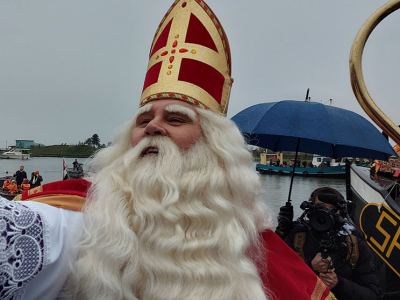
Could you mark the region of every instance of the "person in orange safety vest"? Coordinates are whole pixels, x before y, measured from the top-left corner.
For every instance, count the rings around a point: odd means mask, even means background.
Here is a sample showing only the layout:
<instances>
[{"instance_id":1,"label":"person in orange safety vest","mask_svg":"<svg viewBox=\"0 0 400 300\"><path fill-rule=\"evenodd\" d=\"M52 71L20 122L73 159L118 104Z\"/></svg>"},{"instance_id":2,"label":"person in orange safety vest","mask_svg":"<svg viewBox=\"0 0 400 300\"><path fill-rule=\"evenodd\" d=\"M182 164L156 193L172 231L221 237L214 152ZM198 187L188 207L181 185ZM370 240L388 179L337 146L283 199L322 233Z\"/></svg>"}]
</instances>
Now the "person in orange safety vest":
<instances>
[{"instance_id":1,"label":"person in orange safety vest","mask_svg":"<svg viewBox=\"0 0 400 300\"><path fill-rule=\"evenodd\" d=\"M23 183L21 184L21 188L24 190L28 190L32 187L31 186L28 179L24 179Z\"/></svg>"},{"instance_id":2,"label":"person in orange safety vest","mask_svg":"<svg viewBox=\"0 0 400 300\"><path fill-rule=\"evenodd\" d=\"M6 177L6 179L3 183L3 190L8 191L8 187L11 182L11 181L10 177Z\"/></svg>"},{"instance_id":3,"label":"person in orange safety vest","mask_svg":"<svg viewBox=\"0 0 400 300\"><path fill-rule=\"evenodd\" d=\"M18 190L17 184L15 180L12 180L10 184L8 186L8 190L10 194L13 194L17 192Z\"/></svg>"}]
</instances>

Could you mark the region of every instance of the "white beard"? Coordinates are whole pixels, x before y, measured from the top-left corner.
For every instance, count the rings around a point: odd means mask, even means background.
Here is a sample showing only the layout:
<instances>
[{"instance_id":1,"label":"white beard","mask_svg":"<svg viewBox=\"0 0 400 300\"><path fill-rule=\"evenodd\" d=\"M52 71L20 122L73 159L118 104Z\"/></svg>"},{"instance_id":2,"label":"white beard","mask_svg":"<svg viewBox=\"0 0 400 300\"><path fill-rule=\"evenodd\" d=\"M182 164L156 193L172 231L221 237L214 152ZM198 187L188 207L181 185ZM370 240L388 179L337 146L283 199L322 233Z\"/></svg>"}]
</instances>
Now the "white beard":
<instances>
[{"instance_id":1,"label":"white beard","mask_svg":"<svg viewBox=\"0 0 400 300\"><path fill-rule=\"evenodd\" d=\"M93 179L94 188L85 211L85 232L79 259L74 266L74 273L67 284L75 299L94 299L187 300L213 299L224 300L266 299L255 264L245 255L250 246L254 244L258 229L256 224L259 207L256 203L247 203L234 197L223 164L205 141L201 139L183 154L170 139L163 137L144 138L140 143L118 158ZM141 157L141 153L149 146L160 148L158 155Z\"/></svg>"}]
</instances>

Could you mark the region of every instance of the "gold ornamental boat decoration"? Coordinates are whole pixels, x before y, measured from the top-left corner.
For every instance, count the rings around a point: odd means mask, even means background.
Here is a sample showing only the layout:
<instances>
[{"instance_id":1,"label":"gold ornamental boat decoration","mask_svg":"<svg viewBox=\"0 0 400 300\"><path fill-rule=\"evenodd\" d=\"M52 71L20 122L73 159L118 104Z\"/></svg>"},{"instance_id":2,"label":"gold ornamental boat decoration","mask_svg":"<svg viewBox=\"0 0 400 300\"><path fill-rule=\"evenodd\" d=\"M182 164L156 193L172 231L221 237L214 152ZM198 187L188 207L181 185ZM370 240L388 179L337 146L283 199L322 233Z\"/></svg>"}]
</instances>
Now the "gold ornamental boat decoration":
<instances>
[{"instance_id":1,"label":"gold ornamental boat decoration","mask_svg":"<svg viewBox=\"0 0 400 300\"><path fill-rule=\"evenodd\" d=\"M392 0L381 7L369 17L360 29L354 40L350 53L350 78L353 91L360 105L363 109L374 122L393 139L396 143L400 145L400 128L386 116L384 112L375 104L368 91L363 77L362 68L362 57L365 45L368 38L377 25L385 18L393 12L400 8L400 0Z\"/></svg>"}]
</instances>

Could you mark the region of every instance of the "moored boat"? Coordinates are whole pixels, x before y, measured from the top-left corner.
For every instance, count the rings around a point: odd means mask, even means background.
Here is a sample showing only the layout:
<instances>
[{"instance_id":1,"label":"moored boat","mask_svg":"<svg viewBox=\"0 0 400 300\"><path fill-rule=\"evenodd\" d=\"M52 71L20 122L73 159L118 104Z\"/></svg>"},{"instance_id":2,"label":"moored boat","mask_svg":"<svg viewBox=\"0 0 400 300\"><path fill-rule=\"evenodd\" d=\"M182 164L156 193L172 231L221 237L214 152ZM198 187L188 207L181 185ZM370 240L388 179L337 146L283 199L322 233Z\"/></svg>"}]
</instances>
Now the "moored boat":
<instances>
[{"instance_id":1,"label":"moored boat","mask_svg":"<svg viewBox=\"0 0 400 300\"><path fill-rule=\"evenodd\" d=\"M330 177L334 177L345 178L345 162L346 158L333 159L326 157L318 155L314 155L312 163L300 165L298 161L299 166L295 166L295 174L300 175L307 176ZM293 170L293 165L281 165L277 166L272 164L267 165L265 160L262 155L261 159L261 163L256 165L256 170L261 174L272 174L287 175L292 174ZM346 159L352 159L351 157Z\"/></svg>"},{"instance_id":2,"label":"moored boat","mask_svg":"<svg viewBox=\"0 0 400 300\"><path fill-rule=\"evenodd\" d=\"M18 159L25 160L30 158L29 150L27 149L13 148L8 151L3 152L0 156L1 159Z\"/></svg>"}]
</instances>

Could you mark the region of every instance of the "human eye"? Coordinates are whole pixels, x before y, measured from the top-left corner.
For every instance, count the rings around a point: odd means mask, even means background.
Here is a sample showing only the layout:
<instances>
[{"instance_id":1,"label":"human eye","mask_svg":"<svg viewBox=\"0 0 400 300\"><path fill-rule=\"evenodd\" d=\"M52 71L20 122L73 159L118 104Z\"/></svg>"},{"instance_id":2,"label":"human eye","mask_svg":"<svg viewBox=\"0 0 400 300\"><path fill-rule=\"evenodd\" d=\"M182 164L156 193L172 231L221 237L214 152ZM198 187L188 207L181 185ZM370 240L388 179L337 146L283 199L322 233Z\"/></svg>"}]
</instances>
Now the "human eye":
<instances>
[{"instance_id":1,"label":"human eye","mask_svg":"<svg viewBox=\"0 0 400 300\"><path fill-rule=\"evenodd\" d=\"M144 118L138 118L137 123L136 121L136 126L140 126L147 125L151 120L151 119L147 117L142 117Z\"/></svg>"},{"instance_id":2,"label":"human eye","mask_svg":"<svg viewBox=\"0 0 400 300\"><path fill-rule=\"evenodd\" d=\"M168 117L168 122L174 125L179 125L189 123L189 121L187 117L183 115L179 115L175 114Z\"/></svg>"},{"instance_id":3,"label":"human eye","mask_svg":"<svg viewBox=\"0 0 400 300\"><path fill-rule=\"evenodd\" d=\"M147 124L151 121L149 119L145 119L141 121L140 124L140 125Z\"/></svg>"},{"instance_id":4,"label":"human eye","mask_svg":"<svg viewBox=\"0 0 400 300\"><path fill-rule=\"evenodd\" d=\"M183 118L179 117L173 117L168 121L173 122L180 123L184 123L188 122Z\"/></svg>"}]
</instances>

